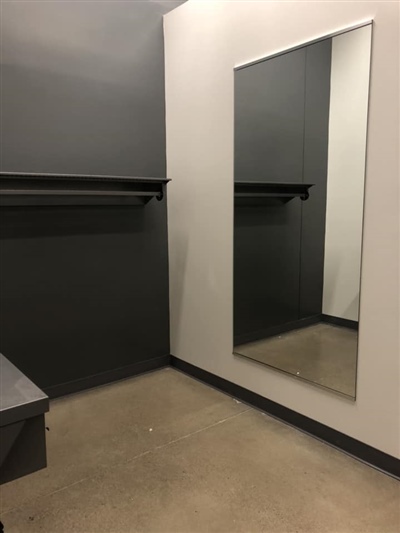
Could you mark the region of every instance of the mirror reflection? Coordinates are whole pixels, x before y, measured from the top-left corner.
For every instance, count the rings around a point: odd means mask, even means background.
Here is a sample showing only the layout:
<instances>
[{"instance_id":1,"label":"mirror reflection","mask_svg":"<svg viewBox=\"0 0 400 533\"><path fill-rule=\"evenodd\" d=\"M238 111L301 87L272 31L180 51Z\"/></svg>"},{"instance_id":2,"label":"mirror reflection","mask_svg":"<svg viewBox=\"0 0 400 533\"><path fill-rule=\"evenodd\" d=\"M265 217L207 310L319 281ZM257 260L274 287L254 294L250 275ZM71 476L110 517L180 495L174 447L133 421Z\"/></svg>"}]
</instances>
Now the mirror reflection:
<instances>
[{"instance_id":1,"label":"mirror reflection","mask_svg":"<svg viewBox=\"0 0 400 533\"><path fill-rule=\"evenodd\" d=\"M356 380L365 166L371 40L372 25L365 26L235 69L235 171L234 250L234 353L352 398L356 396Z\"/></svg>"}]
</instances>

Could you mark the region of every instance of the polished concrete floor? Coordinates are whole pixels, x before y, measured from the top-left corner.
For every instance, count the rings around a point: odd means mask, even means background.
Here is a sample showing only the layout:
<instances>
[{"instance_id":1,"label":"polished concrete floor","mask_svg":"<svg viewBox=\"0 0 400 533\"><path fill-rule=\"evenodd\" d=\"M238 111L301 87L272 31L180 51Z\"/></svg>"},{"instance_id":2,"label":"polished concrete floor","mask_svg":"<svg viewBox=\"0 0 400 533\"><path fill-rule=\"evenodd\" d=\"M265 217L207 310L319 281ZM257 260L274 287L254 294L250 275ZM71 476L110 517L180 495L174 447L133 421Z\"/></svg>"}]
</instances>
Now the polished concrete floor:
<instances>
[{"instance_id":1,"label":"polished concrete floor","mask_svg":"<svg viewBox=\"0 0 400 533\"><path fill-rule=\"evenodd\" d=\"M262 363L311 382L331 389L351 397L355 396L358 332L353 330L328 324L321 323L309 327L293 331L277 336L241 345L235 347L235 352Z\"/></svg>"},{"instance_id":2,"label":"polished concrete floor","mask_svg":"<svg viewBox=\"0 0 400 533\"><path fill-rule=\"evenodd\" d=\"M186 533L197 532L256 533L398 533L400 526L400 483L393 479L290 427L172 369L163 370L54 401L48 416L48 468L1 487L1 513L6 533L131 533L135 532Z\"/></svg>"}]
</instances>

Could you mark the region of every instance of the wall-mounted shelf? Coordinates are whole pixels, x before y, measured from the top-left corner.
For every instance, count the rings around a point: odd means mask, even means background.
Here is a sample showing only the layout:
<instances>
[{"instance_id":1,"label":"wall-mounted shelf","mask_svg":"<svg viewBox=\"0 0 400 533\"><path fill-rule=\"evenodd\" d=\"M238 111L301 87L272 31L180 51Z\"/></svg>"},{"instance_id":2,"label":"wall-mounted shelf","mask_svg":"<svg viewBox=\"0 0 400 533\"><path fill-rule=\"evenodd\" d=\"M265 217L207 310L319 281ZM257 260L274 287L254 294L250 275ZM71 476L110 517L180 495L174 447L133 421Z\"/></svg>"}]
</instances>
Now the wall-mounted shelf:
<instances>
[{"instance_id":1,"label":"wall-mounted shelf","mask_svg":"<svg viewBox=\"0 0 400 533\"><path fill-rule=\"evenodd\" d=\"M0 172L0 206L48 206L71 205L145 205L154 197L158 200L162 200L168 179L157 178L93 175L17 173Z\"/></svg>"},{"instance_id":2,"label":"wall-mounted shelf","mask_svg":"<svg viewBox=\"0 0 400 533\"><path fill-rule=\"evenodd\" d=\"M309 189L314 184L307 184L299 182L295 183L286 183L246 181L235 181L234 186L235 205L247 206L254 205L270 205L285 204L294 198L298 197L302 200L307 200L309 196Z\"/></svg>"},{"instance_id":3,"label":"wall-mounted shelf","mask_svg":"<svg viewBox=\"0 0 400 533\"><path fill-rule=\"evenodd\" d=\"M1 388L0 425L1 448L0 455L0 485L45 467L46 463L45 421L44 415L49 409L49 400L47 396L4 356L0 353L0 380Z\"/></svg>"}]
</instances>

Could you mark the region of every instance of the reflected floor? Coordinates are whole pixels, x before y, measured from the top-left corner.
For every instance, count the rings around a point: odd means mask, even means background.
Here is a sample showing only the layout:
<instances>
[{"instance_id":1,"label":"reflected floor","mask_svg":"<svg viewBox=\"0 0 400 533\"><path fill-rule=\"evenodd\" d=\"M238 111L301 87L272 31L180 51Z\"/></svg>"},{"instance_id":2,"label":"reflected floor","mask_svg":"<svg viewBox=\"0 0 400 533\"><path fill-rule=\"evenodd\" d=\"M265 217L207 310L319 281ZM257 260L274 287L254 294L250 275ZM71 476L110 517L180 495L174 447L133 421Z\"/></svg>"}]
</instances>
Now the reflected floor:
<instances>
[{"instance_id":1,"label":"reflected floor","mask_svg":"<svg viewBox=\"0 0 400 533\"><path fill-rule=\"evenodd\" d=\"M355 397L356 364L357 358L357 331L328 324L319 324L293 331L281 335L236 346L235 352L257 361L352 397Z\"/></svg>"}]
</instances>

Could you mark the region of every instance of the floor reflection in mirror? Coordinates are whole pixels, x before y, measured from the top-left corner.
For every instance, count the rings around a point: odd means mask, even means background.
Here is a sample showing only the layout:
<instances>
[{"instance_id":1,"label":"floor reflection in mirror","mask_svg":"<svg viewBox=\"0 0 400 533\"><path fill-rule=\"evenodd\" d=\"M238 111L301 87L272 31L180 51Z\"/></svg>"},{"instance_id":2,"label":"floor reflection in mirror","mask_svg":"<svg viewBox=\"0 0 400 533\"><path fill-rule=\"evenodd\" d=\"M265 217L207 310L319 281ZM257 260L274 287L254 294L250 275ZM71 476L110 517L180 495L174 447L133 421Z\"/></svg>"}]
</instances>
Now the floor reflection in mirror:
<instances>
[{"instance_id":1,"label":"floor reflection in mirror","mask_svg":"<svg viewBox=\"0 0 400 533\"><path fill-rule=\"evenodd\" d=\"M320 323L304 328L288 332L281 335L246 343L235 347L235 353L252 359L314 383L331 389L351 397L355 396L356 367L357 359L357 331L352 329L324 323Z\"/></svg>"}]
</instances>

